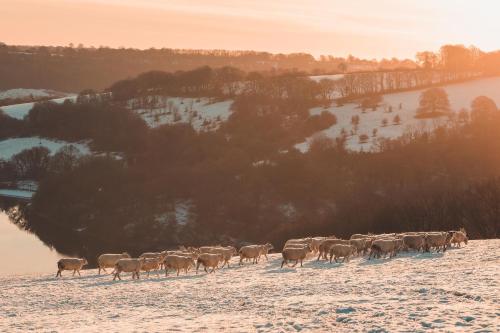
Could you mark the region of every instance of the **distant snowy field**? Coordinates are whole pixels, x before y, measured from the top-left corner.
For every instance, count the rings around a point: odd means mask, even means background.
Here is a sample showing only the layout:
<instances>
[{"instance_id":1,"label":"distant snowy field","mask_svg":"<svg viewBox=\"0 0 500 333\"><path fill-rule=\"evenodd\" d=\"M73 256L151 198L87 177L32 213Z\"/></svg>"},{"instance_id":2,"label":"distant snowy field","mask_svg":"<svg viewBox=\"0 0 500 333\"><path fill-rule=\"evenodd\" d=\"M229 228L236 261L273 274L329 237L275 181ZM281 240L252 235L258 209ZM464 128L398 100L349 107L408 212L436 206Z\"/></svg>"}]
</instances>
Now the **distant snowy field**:
<instances>
[{"instance_id":1,"label":"distant snowy field","mask_svg":"<svg viewBox=\"0 0 500 333\"><path fill-rule=\"evenodd\" d=\"M66 95L63 93L46 89L34 89L20 88L11 89L0 91L0 100L5 99L16 99L34 97L34 98L45 97L57 96Z\"/></svg>"},{"instance_id":2,"label":"distant snowy field","mask_svg":"<svg viewBox=\"0 0 500 333\"><path fill-rule=\"evenodd\" d=\"M335 81L338 80L342 79L345 75L343 74L332 74L330 75L319 75L309 76L310 79L316 82L318 82L324 79L327 79Z\"/></svg>"},{"instance_id":3,"label":"distant snowy field","mask_svg":"<svg viewBox=\"0 0 500 333\"><path fill-rule=\"evenodd\" d=\"M443 254L431 253L404 253L393 259L380 259L369 261L365 258L357 258L348 263L331 264L310 259L300 268L280 269L280 254L271 255L269 262L262 261L256 265L248 264L238 268L234 258L231 268L218 270L215 274L189 272L187 276L160 278L153 274L149 279L143 273L139 281L130 280L130 274L123 274L123 280L114 282L109 275L96 276L96 270L84 271L81 278L72 278L70 272L64 272L62 280L55 279L56 263L52 274L0 277L0 331L97 332L137 331L230 332L384 332L465 331L498 332L500 328L500 240L492 240L472 241L465 247L450 250Z\"/></svg>"},{"instance_id":4,"label":"distant snowy field","mask_svg":"<svg viewBox=\"0 0 500 333\"><path fill-rule=\"evenodd\" d=\"M42 146L48 148L51 153L52 154L56 153L60 148L67 145L71 145L78 149L82 155L89 154L90 150L87 144L83 143L72 143L60 140L54 140L37 137L25 137L23 138L13 138L7 139L0 141L0 160L8 160L14 155L19 153L24 150L29 149L36 147Z\"/></svg>"},{"instance_id":5,"label":"distant snowy field","mask_svg":"<svg viewBox=\"0 0 500 333\"><path fill-rule=\"evenodd\" d=\"M136 100L129 101L129 108L133 110L141 116L151 128L166 124L185 123L191 123L194 129L198 131L205 130L213 130L219 127L221 123L227 120L231 113L232 100L212 102L207 98L162 97L159 97L159 106L148 108L139 105Z\"/></svg>"},{"instance_id":6,"label":"distant snowy field","mask_svg":"<svg viewBox=\"0 0 500 333\"><path fill-rule=\"evenodd\" d=\"M419 104L419 98L423 90L405 92L383 95L382 105L375 112L368 108L364 114L357 104L349 103L340 107L334 106L326 108L318 107L310 110L310 114L318 114L325 110L337 116L337 124L312 136L302 143L295 146L302 151L308 151L310 141L320 133L334 139L341 136L343 127L348 134L346 148L353 151L370 151L376 147L377 138L398 138L406 131L410 129L420 129L431 130L437 125L446 123L448 117L443 117L432 119L416 119L415 115ZM447 91L452 111L457 112L463 108L470 109L471 102L478 96L486 96L492 98L500 107L500 77L495 77L448 85L442 87ZM357 133L350 135L353 128L351 120L354 115L359 115L360 120ZM369 138L367 143L360 143L359 136L365 133ZM393 121L397 114L401 120L400 125L395 125ZM382 126L383 119L387 119L388 125ZM377 129L377 135L373 138L373 129ZM391 106L393 112L388 112Z\"/></svg>"},{"instance_id":7,"label":"distant snowy field","mask_svg":"<svg viewBox=\"0 0 500 333\"><path fill-rule=\"evenodd\" d=\"M32 102L28 103L24 103L5 106L1 106L0 108L4 113L13 118L19 119L23 119L29 112L33 107L35 103ZM75 94L70 96L53 99L49 100L52 102L58 103L60 104L67 100L75 101L77 97Z\"/></svg>"},{"instance_id":8,"label":"distant snowy field","mask_svg":"<svg viewBox=\"0 0 500 333\"><path fill-rule=\"evenodd\" d=\"M33 191L29 191L13 189L0 189L0 196L7 196L12 198L29 199L33 197L34 193Z\"/></svg>"}]
</instances>

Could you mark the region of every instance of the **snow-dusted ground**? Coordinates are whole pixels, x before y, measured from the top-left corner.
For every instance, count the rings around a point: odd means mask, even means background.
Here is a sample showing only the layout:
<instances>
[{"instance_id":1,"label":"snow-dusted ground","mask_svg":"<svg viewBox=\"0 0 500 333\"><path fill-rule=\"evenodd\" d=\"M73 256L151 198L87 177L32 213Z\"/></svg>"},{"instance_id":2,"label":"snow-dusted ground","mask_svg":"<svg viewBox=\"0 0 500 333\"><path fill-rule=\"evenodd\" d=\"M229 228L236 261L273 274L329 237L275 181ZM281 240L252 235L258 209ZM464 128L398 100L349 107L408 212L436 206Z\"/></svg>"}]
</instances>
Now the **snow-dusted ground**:
<instances>
[{"instance_id":1,"label":"snow-dusted ground","mask_svg":"<svg viewBox=\"0 0 500 333\"><path fill-rule=\"evenodd\" d=\"M34 104L35 103L29 102L31 103L24 103L5 106L0 107L1 110L6 114L11 117L18 119L23 119L29 112L32 108ZM52 102L58 103L62 103L66 100L68 100L75 101L77 97L76 95L72 95L70 96L53 99L49 100Z\"/></svg>"},{"instance_id":2,"label":"snow-dusted ground","mask_svg":"<svg viewBox=\"0 0 500 333\"><path fill-rule=\"evenodd\" d=\"M52 154L56 153L60 148L67 145L71 145L78 149L81 154L89 154L90 150L87 144L83 143L72 143L60 140L56 140L48 139L37 137L26 137L22 138L11 138L0 141L0 160L9 160L13 155L17 154L26 149L30 149L34 147L42 146L48 148Z\"/></svg>"},{"instance_id":3,"label":"snow-dusted ground","mask_svg":"<svg viewBox=\"0 0 500 333\"><path fill-rule=\"evenodd\" d=\"M11 89L0 91L0 100L5 99L18 99L34 97L35 98L45 97L60 96L64 96L66 93L57 92L52 90L44 89L36 89L20 88Z\"/></svg>"},{"instance_id":4,"label":"snow-dusted ground","mask_svg":"<svg viewBox=\"0 0 500 333\"><path fill-rule=\"evenodd\" d=\"M227 100L213 103L207 98L195 98L169 97L157 96L158 100L156 106L152 108L145 108L139 104L136 99L129 101L129 107L139 114L146 122L151 127L156 127L164 124L187 123L191 123L194 129L199 130L211 130L215 129L230 116L231 110L232 100Z\"/></svg>"},{"instance_id":5,"label":"snow-dusted ground","mask_svg":"<svg viewBox=\"0 0 500 333\"><path fill-rule=\"evenodd\" d=\"M171 210L158 215L155 218L156 222L163 224L176 223L177 225L184 226L188 224L195 219L194 204L192 200L177 200L173 205Z\"/></svg>"},{"instance_id":6,"label":"snow-dusted ground","mask_svg":"<svg viewBox=\"0 0 500 333\"><path fill-rule=\"evenodd\" d=\"M332 74L330 75L319 75L309 76L310 79L316 82L318 82L322 80L323 79L328 79L334 81L342 79L344 76L344 74Z\"/></svg>"},{"instance_id":7,"label":"snow-dusted ground","mask_svg":"<svg viewBox=\"0 0 500 333\"><path fill-rule=\"evenodd\" d=\"M337 124L325 130L320 132L330 138L336 138L341 136L342 128L348 133L346 145L347 149L355 151L369 151L375 148L377 138L395 138L401 136L407 129L432 130L437 124L446 124L448 117L443 117L432 119L416 119L415 115L419 102L419 98L423 90L411 91L384 95L382 104L375 112L368 108L365 113L354 103L346 104L340 107L332 106L326 109L321 107L310 109L311 114L318 114L325 110L337 116ZM457 112L464 108L469 109L473 99L479 96L486 96L492 98L500 107L500 77L480 79L463 83L449 85L442 87L447 91L452 111ZM354 115L359 116L360 120L357 132L352 136L353 126L350 121ZM314 137L314 135L306 141L295 146L302 151L307 151L310 142ZM360 143L359 136L363 134L368 135L369 139L366 143ZM401 120L401 125L396 125L393 120L397 114ZM382 126L383 119L387 119L388 125ZM377 129L377 135L373 138L373 129ZM387 112L391 106L393 112Z\"/></svg>"},{"instance_id":8,"label":"snow-dusted ground","mask_svg":"<svg viewBox=\"0 0 500 333\"><path fill-rule=\"evenodd\" d=\"M0 197L2 196L14 198L25 199L31 199L35 192L31 191L22 190L14 189L0 189Z\"/></svg>"},{"instance_id":9,"label":"snow-dusted ground","mask_svg":"<svg viewBox=\"0 0 500 333\"><path fill-rule=\"evenodd\" d=\"M84 271L80 279L65 271L63 279L55 279L55 262L52 274L0 277L0 331L34 331L69 332L121 331L156 332L173 331L196 332L290 332L299 331L322 332L384 332L465 331L498 332L500 328L500 240L471 241L466 247L448 250L445 254L429 253L404 253L393 259L379 259L368 261L364 258L357 258L348 263L331 264L308 259L303 268L280 269L280 254L271 255L270 261L238 267L234 258L231 268L218 270L215 274L195 274L192 270L187 276L147 277L143 274L140 281L132 281L129 274L123 274L123 280L114 282L109 275L96 276L96 269Z\"/></svg>"}]
</instances>

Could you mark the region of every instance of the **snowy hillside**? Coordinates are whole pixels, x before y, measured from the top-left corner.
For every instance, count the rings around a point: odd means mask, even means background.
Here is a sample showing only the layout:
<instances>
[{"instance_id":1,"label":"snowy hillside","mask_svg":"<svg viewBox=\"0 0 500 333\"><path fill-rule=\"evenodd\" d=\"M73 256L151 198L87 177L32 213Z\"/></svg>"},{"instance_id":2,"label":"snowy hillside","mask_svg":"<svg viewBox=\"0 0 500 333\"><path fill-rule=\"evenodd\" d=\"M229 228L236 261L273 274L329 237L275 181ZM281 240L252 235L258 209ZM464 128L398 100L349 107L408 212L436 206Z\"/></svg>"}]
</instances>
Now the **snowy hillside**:
<instances>
[{"instance_id":1,"label":"snowy hillside","mask_svg":"<svg viewBox=\"0 0 500 333\"><path fill-rule=\"evenodd\" d=\"M156 127L164 124L185 123L191 123L196 130L211 130L215 129L228 118L231 112L230 109L233 101L229 100L217 102L212 102L207 98L192 98L174 97L154 96L155 100L152 104L150 99L146 101L136 100L129 101L129 107L140 115L147 123L151 127ZM155 106L149 107L144 106L150 103Z\"/></svg>"},{"instance_id":2,"label":"snowy hillside","mask_svg":"<svg viewBox=\"0 0 500 333\"><path fill-rule=\"evenodd\" d=\"M56 263L51 274L0 277L0 331L77 331L96 332L136 331L233 332L346 332L363 331L367 332L464 331L498 332L500 328L499 312L500 292L500 240L471 241L466 247L450 250L443 254L431 253L404 253L393 259L378 259L368 262L366 258L357 258L348 263L331 264L308 259L303 268L280 269L280 254L272 255L269 261L237 267L235 258L231 268L218 270L215 274L189 272L187 276L147 277L143 273L140 281L132 281L129 274L123 274L123 280L114 282L109 275L96 276L96 270L84 271L81 278L72 278L70 273L65 272L62 279L55 279Z\"/></svg>"},{"instance_id":3,"label":"snowy hillside","mask_svg":"<svg viewBox=\"0 0 500 333\"><path fill-rule=\"evenodd\" d=\"M12 89L0 91L0 100L5 99L21 99L34 97L33 98L64 96L65 94L51 90L43 89L35 89L15 88L17 89Z\"/></svg>"},{"instance_id":4,"label":"snowy hillside","mask_svg":"<svg viewBox=\"0 0 500 333\"><path fill-rule=\"evenodd\" d=\"M447 123L447 117L443 117L431 119L416 119L415 115L419 102L419 98L423 90L411 91L384 95L382 105L375 111L368 109L364 112L354 103L346 104L340 107L332 106L325 109L320 107L311 109L311 114L318 114L325 110L337 116L337 124L321 132L328 137L333 138L340 137L343 129L348 134L346 145L347 149L355 151L370 151L376 147L377 138L395 138L401 136L407 129L420 129L431 130L437 125ZM473 99L479 96L486 96L492 98L500 107L500 77L495 77L444 86L443 88L447 91L452 111L457 112L464 108L469 109ZM313 136L306 141L296 146L300 151L306 151ZM360 121L356 132L351 122L352 116L359 116ZM360 143L360 137L363 133L369 137L366 143ZM400 119L400 123L396 124L393 120L397 115ZM384 119L388 120L386 127L382 123ZM376 136L372 136L375 128L377 132Z\"/></svg>"},{"instance_id":5,"label":"snowy hillside","mask_svg":"<svg viewBox=\"0 0 500 333\"><path fill-rule=\"evenodd\" d=\"M31 103L24 103L5 106L0 107L1 110L6 114L11 117L18 119L23 119L29 112L32 108L34 104L35 103L29 102ZM52 102L58 103L62 103L66 100L68 100L75 101L77 97L76 95L72 96L63 97L50 100Z\"/></svg>"},{"instance_id":6,"label":"snowy hillside","mask_svg":"<svg viewBox=\"0 0 500 333\"><path fill-rule=\"evenodd\" d=\"M42 146L48 148L52 154L56 153L60 148L67 145L71 145L75 147L83 154L89 154L90 150L86 143L72 143L60 140L56 140L46 139L38 137L25 137L23 138L12 138L0 141L0 160L9 160L13 155L17 154L26 149L30 149L34 147Z\"/></svg>"}]
</instances>

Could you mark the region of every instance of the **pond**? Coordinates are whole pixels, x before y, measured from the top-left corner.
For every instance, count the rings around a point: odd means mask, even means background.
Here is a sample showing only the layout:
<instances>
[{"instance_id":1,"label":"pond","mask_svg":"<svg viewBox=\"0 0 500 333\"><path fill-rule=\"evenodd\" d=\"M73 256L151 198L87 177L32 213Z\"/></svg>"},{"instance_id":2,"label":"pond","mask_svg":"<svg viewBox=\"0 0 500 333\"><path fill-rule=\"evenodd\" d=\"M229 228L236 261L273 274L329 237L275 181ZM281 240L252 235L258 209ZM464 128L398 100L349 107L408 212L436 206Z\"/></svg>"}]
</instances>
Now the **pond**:
<instances>
[{"instance_id":1,"label":"pond","mask_svg":"<svg viewBox=\"0 0 500 333\"><path fill-rule=\"evenodd\" d=\"M43 273L56 272L57 268L56 262L62 255L53 250L42 242L35 234L26 231L19 228L11 221L6 213L0 210L0 276L11 275L17 275L35 273Z\"/></svg>"}]
</instances>

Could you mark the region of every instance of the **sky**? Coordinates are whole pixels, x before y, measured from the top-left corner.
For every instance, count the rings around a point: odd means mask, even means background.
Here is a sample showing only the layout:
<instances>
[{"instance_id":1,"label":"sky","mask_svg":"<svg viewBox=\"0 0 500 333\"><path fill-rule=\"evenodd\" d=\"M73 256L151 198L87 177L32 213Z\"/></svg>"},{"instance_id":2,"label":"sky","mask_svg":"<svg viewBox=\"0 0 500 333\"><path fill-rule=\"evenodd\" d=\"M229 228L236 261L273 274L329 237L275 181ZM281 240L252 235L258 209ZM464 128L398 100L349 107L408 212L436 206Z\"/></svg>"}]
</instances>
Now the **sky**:
<instances>
[{"instance_id":1,"label":"sky","mask_svg":"<svg viewBox=\"0 0 500 333\"><path fill-rule=\"evenodd\" d=\"M65 45L82 43L86 46L134 47L143 49L153 47L205 49L253 50L277 53L306 52L317 56L324 54L339 56L353 55L365 58L413 58L416 52L424 50L438 50L440 46L447 43L473 45L487 51L499 48L497 37L500 33L500 21L496 17L500 9L500 1L489 0L271 0L0 0L0 42L18 45Z\"/></svg>"}]
</instances>

